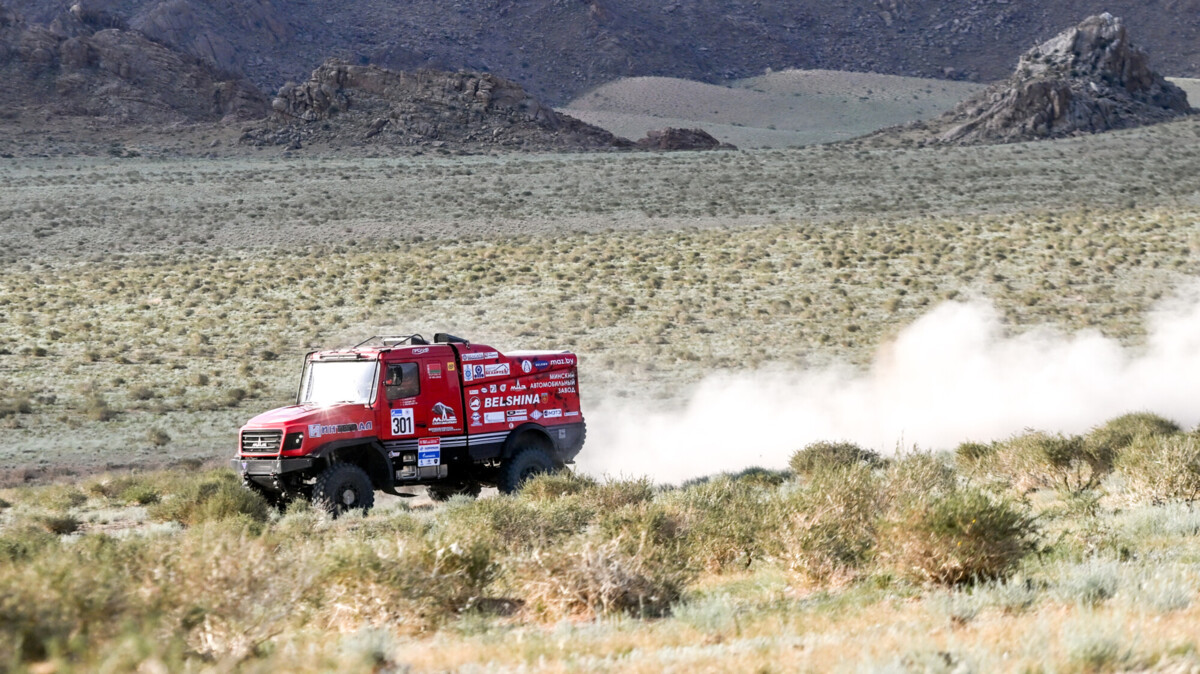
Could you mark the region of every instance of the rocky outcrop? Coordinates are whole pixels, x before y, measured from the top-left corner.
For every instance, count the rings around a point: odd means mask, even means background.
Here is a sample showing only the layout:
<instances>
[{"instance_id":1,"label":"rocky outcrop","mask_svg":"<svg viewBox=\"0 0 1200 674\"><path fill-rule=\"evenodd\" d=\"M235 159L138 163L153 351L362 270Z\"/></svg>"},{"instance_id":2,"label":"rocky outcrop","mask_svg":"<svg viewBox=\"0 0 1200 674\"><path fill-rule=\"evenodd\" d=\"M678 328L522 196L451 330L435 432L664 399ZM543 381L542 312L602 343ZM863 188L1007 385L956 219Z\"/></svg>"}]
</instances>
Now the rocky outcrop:
<instances>
[{"instance_id":1,"label":"rocky outcrop","mask_svg":"<svg viewBox=\"0 0 1200 674\"><path fill-rule=\"evenodd\" d=\"M665 128L667 129L649 131L646 136L636 142L636 146L643 149L666 150L670 151L685 150L737 150L735 145L723 143L702 129L691 129Z\"/></svg>"},{"instance_id":2,"label":"rocky outcrop","mask_svg":"<svg viewBox=\"0 0 1200 674\"><path fill-rule=\"evenodd\" d=\"M939 120L925 124L924 142L939 144L1003 143L1062 137L1135 127L1167 121L1193 112L1183 91L1150 69L1148 54L1132 45L1122 20L1107 13L1092 17L1024 54L1013 76L962 103Z\"/></svg>"},{"instance_id":3,"label":"rocky outcrop","mask_svg":"<svg viewBox=\"0 0 1200 674\"><path fill-rule=\"evenodd\" d=\"M267 100L245 80L224 75L193 57L181 53L150 40L138 32L123 28L118 18L76 5L46 25L25 24L15 13L0 8L0 89L10 110L42 111L55 115L102 117L118 122L153 123L259 118L267 114Z\"/></svg>"},{"instance_id":4,"label":"rocky outcrop","mask_svg":"<svg viewBox=\"0 0 1200 674\"><path fill-rule=\"evenodd\" d=\"M299 146L310 142L392 145L514 146L530 149L595 149L631 145L608 132L559 113L528 94L520 85L489 73L420 70L410 72L355 65L332 59L314 71L308 82L284 85L272 103L272 120L246 134L242 142Z\"/></svg>"}]
</instances>

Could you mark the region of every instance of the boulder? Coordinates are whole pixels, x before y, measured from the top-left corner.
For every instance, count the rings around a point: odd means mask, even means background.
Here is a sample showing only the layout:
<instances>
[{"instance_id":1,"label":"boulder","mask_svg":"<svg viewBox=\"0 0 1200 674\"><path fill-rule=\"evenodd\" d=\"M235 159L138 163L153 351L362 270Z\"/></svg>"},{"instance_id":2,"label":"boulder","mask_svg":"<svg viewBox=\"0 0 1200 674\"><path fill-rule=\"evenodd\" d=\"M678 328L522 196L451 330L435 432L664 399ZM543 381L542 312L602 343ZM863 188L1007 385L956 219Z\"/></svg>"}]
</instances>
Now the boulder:
<instances>
[{"instance_id":1,"label":"boulder","mask_svg":"<svg viewBox=\"0 0 1200 674\"><path fill-rule=\"evenodd\" d=\"M120 22L109 15L78 3L46 25L25 24L14 14L0 7L0 85L9 107L40 109L55 115L104 117L112 121L134 123L164 123L262 118L268 111L266 98L244 79L224 74L195 58L153 41L138 32L119 27Z\"/></svg>"},{"instance_id":2,"label":"boulder","mask_svg":"<svg viewBox=\"0 0 1200 674\"><path fill-rule=\"evenodd\" d=\"M528 94L519 84L493 74L467 71L450 72L427 69L411 71L394 71L370 65L354 65L335 59L325 62L303 83L289 83L281 88L271 104L272 114L270 121L242 136L245 143L288 145L299 139L306 145L314 142L413 145L440 143L437 147L458 147L509 146L527 149L593 149L630 146L629 141L560 113Z\"/></svg>"},{"instance_id":3,"label":"boulder","mask_svg":"<svg viewBox=\"0 0 1200 674\"><path fill-rule=\"evenodd\" d=\"M970 144L1015 142L1095 133L1163 122L1193 113L1185 93L1150 68L1148 55L1131 42L1122 20L1107 13L1089 18L1022 55L1014 75L962 103L941 119L925 124L929 131L923 141L938 144Z\"/></svg>"},{"instance_id":4,"label":"boulder","mask_svg":"<svg viewBox=\"0 0 1200 674\"><path fill-rule=\"evenodd\" d=\"M681 150L737 150L735 145L723 143L702 129L693 129L665 128L667 129L649 131L646 136L636 142L636 146L643 149L666 150L672 151Z\"/></svg>"}]
</instances>

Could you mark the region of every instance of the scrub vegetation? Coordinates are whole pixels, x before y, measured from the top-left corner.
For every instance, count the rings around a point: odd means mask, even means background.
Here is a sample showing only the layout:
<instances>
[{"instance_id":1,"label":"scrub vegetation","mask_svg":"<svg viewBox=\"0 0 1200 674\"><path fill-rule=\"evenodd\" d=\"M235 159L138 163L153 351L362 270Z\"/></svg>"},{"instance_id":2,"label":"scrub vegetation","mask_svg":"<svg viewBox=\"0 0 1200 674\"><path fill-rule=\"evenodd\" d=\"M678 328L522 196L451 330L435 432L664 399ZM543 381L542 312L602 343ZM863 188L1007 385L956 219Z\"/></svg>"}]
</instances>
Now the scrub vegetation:
<instances>
[{"instance_id":1,"label":"scrub vegetation","mask_svg":"<svg viewBox=\"0 0 1200 674\"><path fill-rule=\"evenodd\" d=\"M1035 431L932 453L885 456L838 441L798 448L787 472L757 469L670 486L562 475L537 478L519 495L447 502L390 500L368 515L328 520L301 503L276 512L212 463L233 454L235 430L249 415L292 399L304 351L354 343L372 334L446 331L502 348L570 348L580 355L584 407L619 397L649 407L671 404L712 371L868 362L891 337L945 299L983 297L994 301L1010 328L1094 329L1134 347L1145 343L1144 312L1200 274L1199 122L1185 122L1048 143L983 148L866 150L850 144L782 151L466 157L439 153L408 158L0 159L0 636L0 671L559 671L990 670L1098 671L1195 669L1200 518L1192 509L1200 491L1197 434L1149 414L1129 414L1077 437Z\"/></svg>"},{"instance_id":2,"label":"scrub vegetation","mask_svg":"<svg viewBox=\"0 0 1200 674\"><path fill-rule=\"evenodd\" d=\"M331 520L302 502L276 512L227 471L103 474L77 483L0 489L0 649L12 671L228 670L275 671L526 670L654 671L664 666L729 671L747 669L837 671L899 667L1077 671L1195 667L1193 643L1200 578L1192 561L1200 551L1200 518L1190 506L1197 493L1191 483L1147 493L1140 448L1150 443L1184 464L1200 459L1196 436L1143 413L1113 421L1083 437L1083 444L1133 428L1126 441L1113 446L1115 468L1087 486L1043 484L1041 463L995 462L988 473L977 471L978 456L913 452L885 459L852 445L823 443L795 452L803 473L752 470L658 488L643 480L599 480L568 474L535 477L521 494L412 505L395 499L368 514ZM993 442L991 454L1028 453L1034 444L1025 436Z\"/></svg>"}]
</instances>

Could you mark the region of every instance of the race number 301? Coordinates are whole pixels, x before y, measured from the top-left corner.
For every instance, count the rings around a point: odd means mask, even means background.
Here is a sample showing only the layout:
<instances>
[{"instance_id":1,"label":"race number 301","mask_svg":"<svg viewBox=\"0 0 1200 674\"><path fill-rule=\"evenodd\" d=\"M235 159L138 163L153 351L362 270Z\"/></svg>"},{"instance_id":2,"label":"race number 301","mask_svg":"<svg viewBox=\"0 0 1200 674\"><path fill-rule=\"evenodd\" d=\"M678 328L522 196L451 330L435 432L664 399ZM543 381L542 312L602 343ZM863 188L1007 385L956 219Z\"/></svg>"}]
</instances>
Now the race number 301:
<instances>
[{"instance_id":1,"label":"race number 301","mask_svg":"<svg viewBox=\"0 0 1200 674\"><path fill-rule=\"evenodd\" d=\"M391 409L391 429L392 435L408 435L414 433L414 421L413 408Z\"/></svg>"}]
</instances>

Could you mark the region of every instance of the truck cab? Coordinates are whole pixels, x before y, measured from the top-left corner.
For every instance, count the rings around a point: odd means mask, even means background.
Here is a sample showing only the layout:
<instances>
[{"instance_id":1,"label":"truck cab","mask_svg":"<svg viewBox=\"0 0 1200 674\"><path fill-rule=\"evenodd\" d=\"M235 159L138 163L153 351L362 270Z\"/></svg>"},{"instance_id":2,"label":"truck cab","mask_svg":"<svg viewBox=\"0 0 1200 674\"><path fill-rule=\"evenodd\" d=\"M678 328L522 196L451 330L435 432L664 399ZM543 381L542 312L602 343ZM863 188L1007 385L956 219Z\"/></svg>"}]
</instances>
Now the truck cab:
<instances>
[{"instance_id":1,"label":"truck cab","mask_svg":"<svg viewBox=\"0 0 1200 674\"><path fill-rule=\"evenodd\" d=\"M375 490L404 496L399 488L424 485L434 499L444 500L455 494L477 495L483 486L494 486L512 493L533 473L561 470L572 462L585 440L585 426L579 403L576 355L563 351L526 351L505 353L446 334L437 334L431 344L419 335L373 338L347 349L311 352L305 358L295 404L258 415L240 429L238 453L232 464L247 485L278 505L304 497L334 514L350 509L368 509L373 503Z\"/></svg>"}]
</instances>

